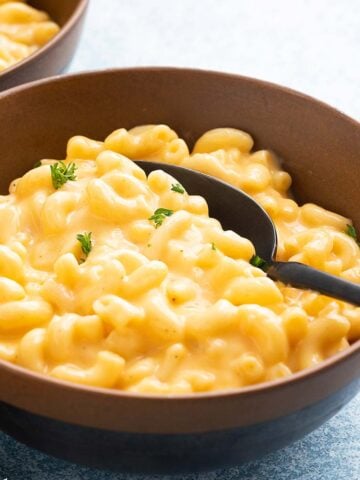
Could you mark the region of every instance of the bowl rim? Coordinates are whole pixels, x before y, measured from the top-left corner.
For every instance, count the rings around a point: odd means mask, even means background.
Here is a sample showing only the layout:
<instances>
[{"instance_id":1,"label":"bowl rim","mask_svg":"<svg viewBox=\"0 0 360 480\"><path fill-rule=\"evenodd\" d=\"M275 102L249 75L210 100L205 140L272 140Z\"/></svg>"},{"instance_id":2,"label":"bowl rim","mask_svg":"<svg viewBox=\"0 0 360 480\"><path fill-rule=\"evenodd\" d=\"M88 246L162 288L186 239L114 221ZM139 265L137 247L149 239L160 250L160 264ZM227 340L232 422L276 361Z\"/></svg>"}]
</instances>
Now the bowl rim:
<instances>
[{"instance_id":1,"label":"bowl rim","mask_svg":"<svg viewBox=\"0 0 360 480\"><path fill-rule=\"evenodd\" d=\"M18 92L45 84L54 84L65 81L71 81L72 79L86 77L94 77L100 75L107 75L133 73L144 73L151 72L160 74L163 73L183 73L202 74L232 79L234 80L239 79L246 82L253 83L265 88L269 88L304 101L311 102L335 115L339 116L344 120L351 123L353 127L360 128L360 121L354 117L320 99L290 87L266 80L232 72L215 70L207 68L201 68L161 65L159 66L145 65L139 66L113 67L95 69L88 69L69 73L53 75L14 86L0 92L0 98L4 96L9 96ZM65 24L58 33L57 35L41 48L28 57L5 70L3 74L7 73L12 69L41 53L59 37L67 24ZM90 0L78 0L87 6ZM75 18L72 16L68 22ZM78 16L82 15L77 12Z\"/></svg>"},{"instance_id":2,"label":"bowl rim","mask_svg":"<svg viewBox=\"0 0 360 480\"><path fill-rule=\"evenodd\" d=\"M42 57L68 34L72 29L78 22L85 13L86 9L89 4L89 0L78 0L78 3L73 12L69 18L60 29L58 33L51 38L51 40L25 58L0 72L0 80L2 80L8 76L11 76L15 71L20 70L33 62L35 62ZM27 84L23 83L19 86ZM27 83L33 83L32 81ZM12 87L11 89L17 87Z\"/></svg>"},{"instance_id":3,"label":"bowl rim","mask_svg":"<svg viewBox=\"0 0 360 480\"><path fill-rule=\"evenodd\" d=\"M42 384L50 383L66 390L75 390L92 395L104 395L108 397L160 401L196 401L216 399L237 396L244 396L276 390L296 383L300 383L308 378L316 376L346 361L356 355L360 355L360 338L343 351L331 356L317 365L294 373L287 377L243 387L186 394L156 394L131 392L122 390L83 385L62 380L43 374L35 372L5 360L0 359L0 368L25 379L32 380ZM208 76L226 78L252 83L260 87L272 89L287 96L296 97L303 101L313 103L348 122L360 132L360 122L326 103L311 96L288 87L264 80L237 74L205 69L165 66L139 66L137 67L111 68L86 71L64 75L56 75L13 87L0 93L0 100L43 85L53 85L77 79L107 75L123 75L137 73L141 74L154 73L160 74L171 73L177 74L186 73ZM87 4L89 0L81 0L83 7Z\"/></svg>"}]
</instances>

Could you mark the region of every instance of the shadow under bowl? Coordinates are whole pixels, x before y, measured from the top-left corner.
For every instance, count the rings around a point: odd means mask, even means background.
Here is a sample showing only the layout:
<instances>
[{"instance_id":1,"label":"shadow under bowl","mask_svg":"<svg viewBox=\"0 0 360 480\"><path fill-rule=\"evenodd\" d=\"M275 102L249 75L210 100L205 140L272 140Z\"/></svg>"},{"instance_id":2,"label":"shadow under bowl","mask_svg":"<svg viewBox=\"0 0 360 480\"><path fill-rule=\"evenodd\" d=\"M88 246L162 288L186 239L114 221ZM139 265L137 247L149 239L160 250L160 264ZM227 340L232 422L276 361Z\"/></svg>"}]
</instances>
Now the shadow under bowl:
<instances>
[{"instance_id":1,"label":"shadow under bowl","mask_svg":"<svg viewBox=\"0 0 360 480\"><path fill-rule=\"evenodd\" d=\"M116 128L155 123L168 123L191 146L197 137L208 129L227 126L243 129L254 136L256 148L270 148L280 156L294 180L294 194L300 202L314 202L351 218L360 228L360 124L316 100L285 88L245 77L205 71L169 68L132 68L88 73L46 80L13 89L0 95L0 142L1 146L0 189L5 194L10 180L21 175L41 158L64 158L66 142L73 135L80 134L101 140ZM0 428L30 446L71 461L109 470L148 473L192 472L240 464L291 443L317 427L333 415L360 390L360 341L345 351L327 360L315 368L297 373L289 378L232 391L169 397L138 395L125 392L82 387L44 377L0 360Z\"/></svg>"},{"instance_id":2,"label":"shadow under bowl","mask_svg":"<svg viewBox=\"0 0 360 480\"><path fill-rule=\"evenodd\" d=\"M27 3L32 6L49 14L50 18L60 25L61 29L49 42L28 57L8 68L0 72L0 92L18 85L61 73L70 62L74 54L78 44L88 4L88 0L31 0Z\"/></svg>"}]
</instances>

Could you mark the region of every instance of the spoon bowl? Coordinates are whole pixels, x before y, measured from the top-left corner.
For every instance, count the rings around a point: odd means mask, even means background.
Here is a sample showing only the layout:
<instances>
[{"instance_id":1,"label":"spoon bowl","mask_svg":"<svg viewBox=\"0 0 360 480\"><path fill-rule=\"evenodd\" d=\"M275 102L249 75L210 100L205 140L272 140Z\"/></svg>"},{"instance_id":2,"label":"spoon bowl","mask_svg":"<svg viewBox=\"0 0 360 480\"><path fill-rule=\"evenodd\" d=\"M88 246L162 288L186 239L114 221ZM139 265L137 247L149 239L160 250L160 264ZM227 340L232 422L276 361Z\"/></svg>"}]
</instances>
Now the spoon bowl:
<instances>
[{"instance_id":1,"label":"spoon bowl","mask_svg":"<svg viewBox=\"0 0 360 480\"><path fill-rule=\"evenodd\" d=\"M329 296L360 306L360 286L303 264L296 262L276 262L277 240L277 235L275 226L270 217L260 205L248 195L242 191L220 180L197 171L173 165L158 162L140 161L136 163L148 174L152 171L160 169L175 177L189 193L203 196L207 201L210 215L220 221L224 229L232 230L251 241L262 264L261 268L265 271L270 278L298 288L312 289Z\"/></svg>"}]
</instances>

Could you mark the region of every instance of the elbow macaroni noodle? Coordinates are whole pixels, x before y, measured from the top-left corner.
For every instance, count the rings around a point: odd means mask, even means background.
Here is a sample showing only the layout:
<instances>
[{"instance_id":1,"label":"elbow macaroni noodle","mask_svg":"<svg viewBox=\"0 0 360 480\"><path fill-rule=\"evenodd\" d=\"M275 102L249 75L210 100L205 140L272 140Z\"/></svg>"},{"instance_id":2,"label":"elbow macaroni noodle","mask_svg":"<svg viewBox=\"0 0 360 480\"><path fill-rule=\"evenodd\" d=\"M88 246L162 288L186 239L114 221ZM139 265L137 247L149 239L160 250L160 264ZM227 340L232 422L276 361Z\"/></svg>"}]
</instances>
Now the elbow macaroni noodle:
<instances>
[{"instance_id":1,"label":"elbow macaroni noodle","mask_svg":"<svg viewBox=\"0 0 360 480\"><path fill-rule=\"evenodd\" d=\"M185 142L168 126L158 125L116 130L102 142L78 136L69 140L65 165L76 164L76 178L54 190L49 167L57 161L47 160L11 184L9 195L0 197L0 219L3 225L0 240L0 358L52 377L85 385L139 392L165 394L198 392L241 387L284 377L317 364L360 338L360 309L317 293L293 288L273 281L249 262L255 251L250 242L231 231L223 231L219 222L209 217L205 199L171 188L177 181L163 171L154 171L148 177L131 159L145 159L173 163L211 174L245 190L267 210L276 224L279 235L278 259L299 261L360 284L360 250L354 239L344 233L349 220L312 204L300 206L287 194L292 180L269 151L252 152L253 141L247 133L229 127L206 132L197 142L191 155ZM84 260L77 234L92 231L92 250ZM159 207L174 213L162 218L159 226L149 219Z\"/></svg>"},{"instance_id":2,"label":"elbow macaroni noodle","mask_svg":"<svg viewBox=\"0 0 360 480\"><path fill-rule=\"evenodd\" d=\"M25 0L0 0L0 72L29 56L52 39L59 32L59 26L48 18L50 17L44 12L38 10L26 4Z\"/></svg>"}]
</instances>

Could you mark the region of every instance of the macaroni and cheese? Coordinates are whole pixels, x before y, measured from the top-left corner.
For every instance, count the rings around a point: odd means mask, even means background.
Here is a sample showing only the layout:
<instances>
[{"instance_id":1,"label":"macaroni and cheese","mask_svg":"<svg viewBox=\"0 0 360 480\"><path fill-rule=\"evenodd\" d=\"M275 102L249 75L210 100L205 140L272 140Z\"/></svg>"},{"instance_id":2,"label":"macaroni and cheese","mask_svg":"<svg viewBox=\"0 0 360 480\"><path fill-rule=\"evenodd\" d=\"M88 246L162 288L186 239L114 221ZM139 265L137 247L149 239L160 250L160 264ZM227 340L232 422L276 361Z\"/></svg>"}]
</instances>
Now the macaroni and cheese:
<instances>
[{"instance_id":1,"label":"macaroni and cheese","mask_svg":"<svg viewBox=\"0 0 360 480\"><path fill-rule=\"evenodd\" d=\"M54 378L85 385L139 392L166 394L200 392L241 387L284 377L317 364L360 338L360 309L316 292L297 289L271 280L250 262L255 252L251 242L231 231L224 231L217 219L209 218L206 200L200 196L189 195L178 181L160 169L147 175L132 160L155 160L196 169L227 181L251 194L270 214L279 232L278 259L299 261L360 284L360 250L349 220L312 204L300 206L287 194L292 180L268 150L252 152L253 140L247 133L229 128L215 129L204 134L196 143L192 153L173 130L163 124L116 130L102 142L79 136L69 139L65 161L45 160L11 184L9 195L0 198L0 358Z\"/></svg>"},{"instance_id":2,"label":"macaroni and cheese","mask_svg":"<svg viewBox=\"0 0 360 480\"><path fill-rule=\"evenodd\" d=\"M0 0L0 72L29 56L38 49L47 43L59 30L59 26L48 18L50 17L44 12L36 9L26 4L25 0Z\"/></svg>"}]
</instances>

